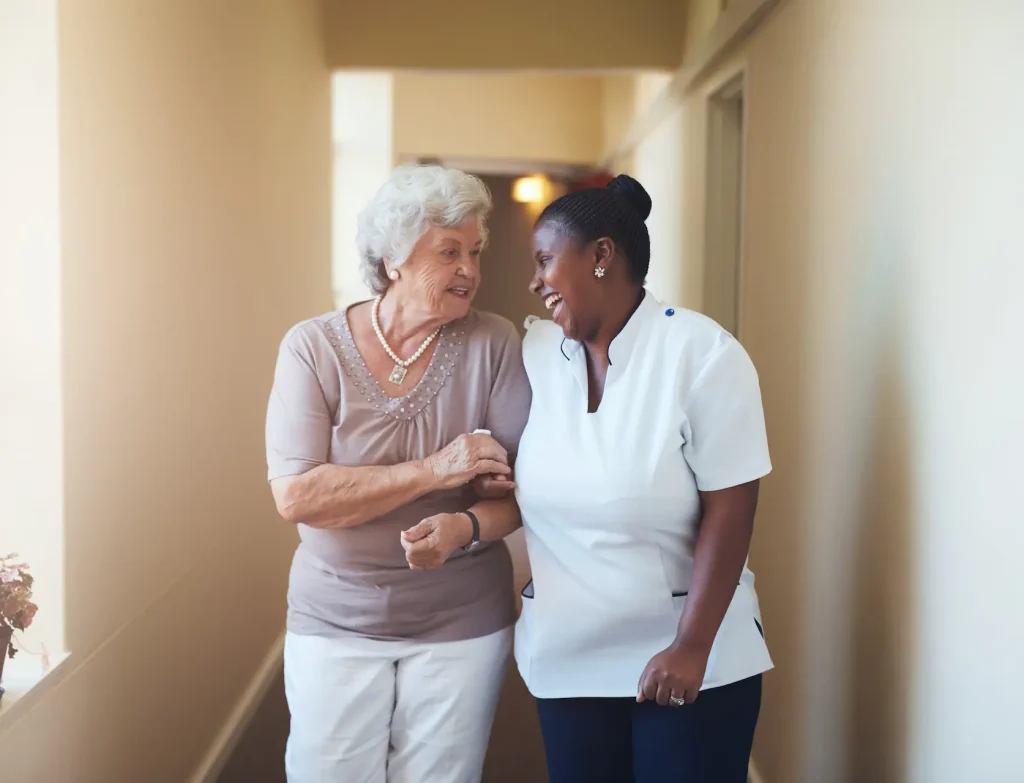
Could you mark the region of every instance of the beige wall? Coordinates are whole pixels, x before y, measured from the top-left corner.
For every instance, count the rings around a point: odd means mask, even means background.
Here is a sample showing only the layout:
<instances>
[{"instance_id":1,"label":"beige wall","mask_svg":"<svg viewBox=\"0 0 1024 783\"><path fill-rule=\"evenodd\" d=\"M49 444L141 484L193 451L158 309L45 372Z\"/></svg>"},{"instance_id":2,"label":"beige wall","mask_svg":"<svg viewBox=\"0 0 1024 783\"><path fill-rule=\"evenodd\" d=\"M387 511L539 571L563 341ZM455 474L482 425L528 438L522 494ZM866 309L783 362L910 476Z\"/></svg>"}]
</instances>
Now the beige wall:
<instances>
[{"instance_id":1,"label":"beige wall","mask_svg":"<svg viewBox=\"0 0 1024 783\"><path fill-rule=\"evenodd\" d=\"M601 161L606 161L617 153L634 120L650 106L668 86L673 74L667 71L644 71L610 75L602 78L602 107L603 129ZM612 165L617 174L628 170L621 160L613 160Z\"/></svg>"},{"instance_id":2,"label":"beige wall","mask_svg":"<svg viewBox=\"0 0 1024 783\"><path fill-rule=\"evenodd\" d=\"M603 150L602 78L548 74L455 74L399 72L394 74L393 91L394 142L396 157L429 156L507 160L514 159L563 163L597 163Z\"/></svg>"},{"instance_id":3,"label":"beige wall","mask_svg":"<svg viewBox=\"0 0 1024 783\"><path fill-rule=\"evenodd\" d=\"M596 68L673 68L679 64L682 50L681 25L685 4L679 0L564 0L554 3L543 0L522 0L518 3L447 0L425 3L410 0L370 3L352 3L341 0L326 0L328 26L327 41L330 64L338 68L542 68L565 69Z\"/></svg>"},{"instance_id":4,"label":"beige wall","mask_svg":"<svg viewBox=\"0 0 1024 783\"><path fill-rule=\"evenodd\" d=\"M634 151L630 171L652 194L652 209L647 221L651 239L651 262L647 282L651 291L661 299L677 301L676 292L683 288L683 267L679 264L680 250L684 235L684 221L680 219L679 206L683 201L685 180L681 173L685 138L683 109L677 108Z\"/></svg>"},{"instance_id":5,"label":"beige wall","mask_svg":"<svg viewBox=\"0 0 1024 783\"><path fill-rule=\"evenodd\" d=\"M683 156L685 144L685 114L681 106L671 110L664 121L652 128L637 146L630 149L623 142L634 123L668 87L672 74L650 72L606 77L603 86L603 105L604 131L602 159L614 174L627 173L637 178L655 198L647 223L651 238L651 263L646 286L659 298L688 304L679 294L690 289L683 279L686 271L679 261L683 254L684 235L682 215L687 179L683 174ZM699 302L690 302L690 306L699 307Z\"/></svg>"},{"instance_id":6,"label":"beige wall","mask_svg":"<svg viewBox=\"0 0 1024 783\"><path fill-rule=\"evenodd\" d=\"M748 67L748 179L745 238L744 341L759 367L776 469L764 486L752 556L776 670L768 677L755 754L766 782L1009 783L1021 777L1017 740L1024 689L1018 662L1023 638L1016 571L1024 539L1020 501L1014 495L1024 431L1021 352L1024 239L1019 207L1024 203L1024 102L1016 81L1024 66L1019 46L1024 14L1018 3L947 0L924 7L873 0L788 0L727 65L694 92L682 107L682 188L646 175L655 202L675 211L683 227L678 240L678 301L698 307L703 225L704 93L740 66ZM657 132L634 152L639 161L659 142Z\"/></svg>"},{"instance_id":7,"label":"beige wall","mask_svg":"<svg viewBox=\"0 0 1024 783\"><path fill-rule=\"evenodd\" d=\"M688 0L686 12L684 43L684 54L689 55L710 33L726 5L725 0Z\"/></svg>"},{"instance_id":8,"label":"beige wall","mask_svg":"<svg viewBox=\"0 0 1024 783\"><path fill-rule=\"evenodd\" d=\"M0 556L16 551L29 563L36 580L34 596L41 610L24 638L23 650L59 653L63 646L63 577L60 358L60 273L57 109L58 105L57 12L55 0L0 0L0 497Z\"/></svg>"},{"instance_id":9,"label":"beige wall","mask_svg":"<svg viewBox=\"0 0 1024 783\"><path fill-rule=\"evenodd\" d=\"M333 259L332 266L333 300L337 309L371 298L372 294L364 278L357 241L358 216L389 176L394 166L393 76L385 72L335 72L332 77L332 135L333 143L332 230Z\"/></svg>"},{"instance_id":10,"label":"beige wall","mask_svg":"<svg viewBox=\"0 0 1024 783\"><path fill-rule=\"evenodd\" d=\"M620 74L604 77L602 85L602 110L603 130L602 145L602 161L615 151L609 147L618 143L625 135L638 113L636 96L638 77L632 74Z\"/></svg>"},{"instance_id":11,"label":"beige wall","mask_svg":"<svg viewBox=\"0 0 1024 783\"><path fill-rule=\"evenodd\" d=\"M253 3L242 14L229 2L85 0L60 4L60 99L67 573L67 642L73 656L39 700L0 736L3 779L43 783L58 781L180 782L192 771L282 628L285 582L295 534L276 518L265 482L262 429L277 344L290 323L330 307L330 150L329 75L323 62L319 2ZM61 469L52 461L39 471Z\"/></svg>"}]
</instances>

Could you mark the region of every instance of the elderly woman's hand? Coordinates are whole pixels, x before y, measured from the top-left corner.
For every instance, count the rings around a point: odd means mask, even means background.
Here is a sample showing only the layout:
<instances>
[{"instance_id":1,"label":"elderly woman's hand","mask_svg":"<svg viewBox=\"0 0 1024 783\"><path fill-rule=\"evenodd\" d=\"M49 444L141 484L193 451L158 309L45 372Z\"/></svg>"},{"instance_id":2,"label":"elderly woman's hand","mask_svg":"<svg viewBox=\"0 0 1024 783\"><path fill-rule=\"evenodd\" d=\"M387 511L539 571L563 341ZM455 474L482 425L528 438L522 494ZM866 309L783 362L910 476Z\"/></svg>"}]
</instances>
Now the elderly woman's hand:
<instances>
[{"instance_id":1,"label":"elderly woman's hand","mask_svg":"<svg viewBox=\"0 0 1024 783\"><path fill-rule=\"evenodd\" d=\"M465 485L478 476L492 474L496 476L507 476L511 473L506 450L489 434L465 434L459 436L449 445L427 458L426 462L442 489L452 489Z\"/></svg>"},{"instance_id":2,"label":"elderly woman's hand","mask_svg":"<svg viewBox=\"0 0 1024 783\"><path fill-rule=\"evenodd\" d=\"M402 545L406 552L406 558L412 570L433 570L441 567L458 548L469 544L473 536L472 522L465 514L440 514L425 519L415 526L401 534Z\"/></svg>"}]
</instances>

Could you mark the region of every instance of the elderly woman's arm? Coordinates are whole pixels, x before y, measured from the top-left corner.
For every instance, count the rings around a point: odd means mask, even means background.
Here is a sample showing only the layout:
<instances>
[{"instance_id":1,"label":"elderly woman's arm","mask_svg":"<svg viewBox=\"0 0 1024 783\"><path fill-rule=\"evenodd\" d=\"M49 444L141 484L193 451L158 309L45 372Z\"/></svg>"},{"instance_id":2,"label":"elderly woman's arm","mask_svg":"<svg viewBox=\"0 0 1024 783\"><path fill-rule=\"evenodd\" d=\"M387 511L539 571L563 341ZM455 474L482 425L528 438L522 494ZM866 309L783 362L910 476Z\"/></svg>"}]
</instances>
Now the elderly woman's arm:
<instances>
[{"instance_id":1,"label":"elderly woman's arm","mask_svg":"<svg viewBox=\"0 0 1024 783\"><path fill-rule=\"evenodd\" d=\"M344 528L356 526L394 510L432 491L456 488L483 474L507 475L510 471L506 450L487 434L461 435L441 451L424 459L391 466L346 467L324 463L298 475L282 477L270 483L279 514L289 522L300 522L316 528Z\"/></svg>"},{"instance_id":2,"label":"elderly woman's arm","mask_svg":"<svg viewBox=\"0 0 1024 783\"><path fill-rule=\"evenodd\" d=\"M328 399L337 396L337 390L327 391L317 369L326 361L317 352L324 349L317 324L308 321L291 330L281 344L268 408L266 431L270 487L280 516L289 521L319 528L342 528L355 527L407 504L430 492L463 486L479 475L491 474L506 475L510 472L508 454L498 441L486 434L461 435L442 449L428 457L394 465L343 466L330 463L332 431L340 414ZM334 374L325 374L326 383L333 382Z\"/></svg>"}]
</instances>

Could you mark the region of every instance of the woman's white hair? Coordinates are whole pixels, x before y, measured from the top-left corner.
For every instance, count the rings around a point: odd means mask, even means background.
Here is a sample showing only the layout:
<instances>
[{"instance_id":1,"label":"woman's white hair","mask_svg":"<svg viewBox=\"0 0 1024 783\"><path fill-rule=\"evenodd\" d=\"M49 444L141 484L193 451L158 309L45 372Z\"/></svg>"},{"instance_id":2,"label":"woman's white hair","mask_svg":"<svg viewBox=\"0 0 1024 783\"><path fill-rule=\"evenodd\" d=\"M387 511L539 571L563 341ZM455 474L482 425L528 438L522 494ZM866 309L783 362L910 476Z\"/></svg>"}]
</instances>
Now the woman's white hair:
<instances>
[{"instance_id":1,"label":"woman's white hair","mask_svg":"<svg viewBox=\"0 0 1024 783\"><path fill-rule=\"evenodd\" d=\"M461 171L434 165L408 165L397 167L359 215L356 239L365 280L375 294L383 294L390 283L384 261L388 261L393 269L399 267L408 259L416 243L431 226L456 227L471 219L478 219L482 239L486 242L486 219L492 207L491 196L485 184L478 178Z\"/></svg>"}]
</instances>

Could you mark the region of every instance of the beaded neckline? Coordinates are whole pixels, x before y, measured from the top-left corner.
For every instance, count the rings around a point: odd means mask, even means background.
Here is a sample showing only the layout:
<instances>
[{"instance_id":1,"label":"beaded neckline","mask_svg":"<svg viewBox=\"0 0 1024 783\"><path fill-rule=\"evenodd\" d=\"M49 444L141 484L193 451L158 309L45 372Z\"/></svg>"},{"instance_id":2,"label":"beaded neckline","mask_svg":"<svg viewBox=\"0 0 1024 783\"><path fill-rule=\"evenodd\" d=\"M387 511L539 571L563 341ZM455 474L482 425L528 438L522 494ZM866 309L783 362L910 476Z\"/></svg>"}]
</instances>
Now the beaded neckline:
<instances>
[{"instance_id":1,"label":"beaded neckline","mask_svg":"<svg viewBox=\"0 0 1024 783\"><path fill-rule=\"evenodd\" d=\"M406 396L395 398L389 396L370 372L357 349L348 323L347 310L343 310L322 324L326 335L337 355L345 373L351 379L362 398L376 411L397 420L411 420L424 410L434 399L451 375L462 349L466 332L465 318L443 327L437 339L437 345L424 374L414 388Z\"/></svg>"}]
</instances>

